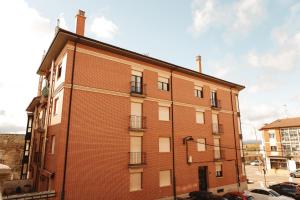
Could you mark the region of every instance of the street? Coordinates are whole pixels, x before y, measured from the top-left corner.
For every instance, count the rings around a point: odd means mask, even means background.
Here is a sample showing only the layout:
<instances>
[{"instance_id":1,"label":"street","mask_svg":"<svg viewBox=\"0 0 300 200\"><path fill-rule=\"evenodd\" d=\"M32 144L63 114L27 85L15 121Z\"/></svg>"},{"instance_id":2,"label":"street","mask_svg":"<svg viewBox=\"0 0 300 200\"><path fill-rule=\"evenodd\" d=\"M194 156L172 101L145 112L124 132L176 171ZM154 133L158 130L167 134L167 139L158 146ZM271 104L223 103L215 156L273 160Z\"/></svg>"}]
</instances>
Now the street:
<instances>
[{"instance_id":1,"label":"street","mask_svg":"<svg viewBox=\"0 0 300 200\"><path fill-rule=\"evenodd\" d=\"M254 183L252 184L248 184L248 189L259 188L265 187L265 182L263 173L260 169L259 166L256 166L246 165L246 171L247 177L250 181L254 181ZM284 173L270 173L270 172L266 174L266 184L267 186L272 185L278 183L290 181L292 182L299 183L300 185L300 178L293 178L289 177L288 173L282 174Z\"/></svg>"}]
</instances>

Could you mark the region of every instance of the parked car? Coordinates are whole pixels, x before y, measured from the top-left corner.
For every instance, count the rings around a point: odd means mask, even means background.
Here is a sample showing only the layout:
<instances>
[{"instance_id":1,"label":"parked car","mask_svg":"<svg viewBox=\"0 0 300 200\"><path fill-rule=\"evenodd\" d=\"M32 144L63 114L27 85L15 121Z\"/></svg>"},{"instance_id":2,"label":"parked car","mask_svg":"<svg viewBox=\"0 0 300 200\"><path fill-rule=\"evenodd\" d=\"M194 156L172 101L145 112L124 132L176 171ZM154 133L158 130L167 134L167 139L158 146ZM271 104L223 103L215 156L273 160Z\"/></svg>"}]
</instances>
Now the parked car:
<instances>
[{"instance_id":1,"label":"parked car","mask_svg":"<svg viewBox=\"0 0 300 200\"><path fill-rule=\"evenodd\" d=\"M298 169L290 173L290 176L295 178L300 177L300 169Z\"/></svg>"},{"instance_id":2,"label":"parked car","mask_svg":"<svg viewBox=\"0 0 300 200\"><path fill-rule=\"evenodd\" d=\"M227 200L253 200L255 199L251 196L245 193L239 192L229 192L225 194L224 193L223 198L225 198Z\"/></svg>"},{"instance_id":3,"label":"parked car","mask_svg":"<svg viewBox=\"0 0 300 200\"><path fill-rule=\"evenodd\" d=\"M260 161L256 160L252 162L251 161L250 165L255 166L259 166L260 165Z\"/></svg>"},{"instance_id":4,"label":"parked car","mask_svg":"<svg viewBox=\"0 0 300 200\"><path fill-rule=\"evenodd\" d=\"M297 185L289 183L279 183L281 184L277 184L269 186L269 188L273 190L282 195L283 195L294 198L294 199L299 200L300 200L300 187Z\"/></svg>"},{"instance_id":5,"label":"parked car","mask_svg":"<svg viewBox=\"0 0 300 200\"><path fill-rule=\"evenodd\" d=\"M246 193L251 196L258 200L293 200L293 198L285 196L279 194L275 191L271 189L253 189L246 192Z\"/></svg>"}]
</instances>

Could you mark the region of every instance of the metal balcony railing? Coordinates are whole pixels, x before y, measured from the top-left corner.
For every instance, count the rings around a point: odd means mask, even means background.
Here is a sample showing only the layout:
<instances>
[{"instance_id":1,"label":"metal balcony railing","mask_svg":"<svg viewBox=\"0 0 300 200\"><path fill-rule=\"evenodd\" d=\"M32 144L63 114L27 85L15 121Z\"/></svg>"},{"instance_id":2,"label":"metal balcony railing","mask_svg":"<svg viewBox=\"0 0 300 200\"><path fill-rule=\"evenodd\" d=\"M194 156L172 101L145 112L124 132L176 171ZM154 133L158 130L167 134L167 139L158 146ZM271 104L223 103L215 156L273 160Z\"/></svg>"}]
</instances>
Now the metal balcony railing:
<instances>
[{"instance_id":1,"label":"metal balcony railing","mask_svg":"<svg viewBox=\"0 0 300 200\"><path fill-rule=\"evenodd\" d=\"M45 130L45 121L42 117L42 119L38 119L37 124L37 128L35 129L39 132L44 132Z\"/></svg>"},{"instance_id":2,"label":"metal balcony railing","mask_svg":"<svg viewBox=\"0 0 300 200\"><path fill-rule=\"evenodd\" d=\"M216 99L211 99L211 108L214 109L221 109L221 101Z\"/></svg>"},{"instance_id":3,"label":"metal balcony railing","mask_svg":"<svg viewBox=\"0 0 300 200\"><path fill-rule=\"evenodd\" d=\"M146 84L141 83L143 82L131 81L130 84L130 93L133 95L146 95Z\"/></svg>"},{"instance_id":4,"label":"metal balcony railing","mask_svg":"<svg viewBox=\"0 0 300 200\"><path fill-rule=\"evenodd\" d=\"M220 161L225 159L225 151L223 150L214 150L214 161Z\"/></svg>"},{"instance_id":5,"label":"metal balcony railing","mask_svg":"<svg viewBox=\"0 0 300 200\"><path fill-rule=\"evenodd\" d=\"M41 158L41 153L39 152L35 152L34 155L34 159L33 159L36 164L40 164Z\"/></svg>"},{"instance_id":6,"label":"metal balcony railing","mask_svg":"<svg viewBox=\"0 0 300 200\"><path fill-rule=\"evenodd\" d=\"M218 135L224 133L223 126L222 124L214 123L212 125L212 133L216 135Z\"/></svg>"},{"instance_id":7,"label":"metal balcony railing","mask_svg":"<svg viewBox=\"0 0 300 200\"><path fill-rule=\"evenodd\" d=\"M129 166L145 165L146 163L146 153L144 152L129 152Z\"/></svg>"},{"instance_id":8,"label":"metal balcony railing","mask_svg":"<svg viewBox=\"0 0 300 200\"><path fill-rule=\"evenodd\" d=\"M130 124L129 129L132 130L142 130L146 129L146 117L142 116L140 116L130 115L129 120L130 120Z\"/></svg>"},{"instance_id":9,"label":"metal balcony railing","mask_svg":"<svg viewBox=\"0 0 300 200\"><path fill-rule=\"evenodd\" d=\"M49 90L47 86L44 86L42 90L42 94L44 97L48 97Z\"/></svg>"}]
</instances>

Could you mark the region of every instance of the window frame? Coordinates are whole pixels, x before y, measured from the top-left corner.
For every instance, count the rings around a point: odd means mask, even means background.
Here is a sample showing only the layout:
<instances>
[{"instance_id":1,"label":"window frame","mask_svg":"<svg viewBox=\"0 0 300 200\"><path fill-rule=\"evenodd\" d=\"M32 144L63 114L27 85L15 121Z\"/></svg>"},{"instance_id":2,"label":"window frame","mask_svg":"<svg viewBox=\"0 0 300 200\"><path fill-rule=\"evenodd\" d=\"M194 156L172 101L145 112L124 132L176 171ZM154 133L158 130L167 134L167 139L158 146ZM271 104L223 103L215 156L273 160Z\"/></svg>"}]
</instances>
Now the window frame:
<instances>
[{"instance_id":1,"label":"window frame","mask_svg":"<svg viewBox=\"0 0 300 200\"><path fill-rule=\"evenodd\" d=\"M197 138L197 151L200 152L205 152L206 150L206 138ZM202 150L198 147L201 145L205 146L204 147L204 150ZM198 141L200 140L204 140L204 143Z\"/></svg>"},{"instance_id":2,"label":"window frame","mask_svg":"<svg viewBox=\"0 0 300 200\"><path fill-rule=\"evenodd\" d=\"M55 153L55 141L56 143L55 139L55 135L52 135L51 138L51 145L50 154L54 155Z\"/></svg>"},{"instance_id":3,"label":"window frame","mask_svg":"<svg viewBox=\"0 0 300 200\"><path fill-rule=\"evenodd\" d=\"M169 137L159 137L159 147L158 152L161 153L170 153L171 151L171 138ZM163 147L162 149L163 144L161 144L161 141L164 141L161 139L168 139L168 144L169 142L168 147L168 151L163 151Z\"/></svg>"},{"instance_id":4,"label":"window frame","mask_svg":"<svg viewBox=\"0 0 300 200\"><path fill-rule=\"evenodd\" d=\"M205 124L205 112L203 111L196 111L196 124ZM202 119L203 119L202 123L200 123L197 121L198 117L197 119L198 113L202 113Z\"/></svg>"},{"instance_id":5,"label":"window frame","mask_svg":"<svg viewBox=\"0 0 300 200\"><path fill-rule=\"evenodd\" d=\"M217 164L215 169L216 171L215 170L216 174L217 179L218 178L223 177L223 168L222 164ZM217 166L220 166L221 170L219 171L217 170Z\"/></svg>"},{"instance_id":6,"label":"window frame","mask_svg":"<svg viewBox=\"0 0 300 200\"><path fill-rule=\"evenodd\" d=\"M203 89L203 87L199 86L195 86L194 91L194 96L198 98L204 98Z\"/></svg>"},{"instance_id":7,"label":"window frame","mask_svg":"<svg viewBox=\"0 0 300 200\"><path fill-rule=\"evenodd\" d=\"M160 121L170 121L170 107L169 106L165 106L159 105L158 112L158 116L159 114L158 119ZM165 119L159 117L164 115L161 115L161 110L160 109L162 108L167 108L168 110L168 119Z\"/></svg>"},{"instance_id":8,"label":"window frame","mask_svg":"<svg viewBox=\"0 0 300 200\"><path fill-rule=\"evenodd\" d=\"M60 63L59 65L58 63L57 69L57 73L56 80L59 80L61 78L62 72L62 63Z\"/></svg>"},{"instance_id":9,"label":"window frame","mask_svg":"<svg viewBox=\"0 0 300 200\"><path fill-rule=\"evenodd\" d=\"M270 146L271 152L277 152L278 150L277 146L274 146L274 145ZM273 148L272 148L273 147ZM274 148L275 147L275 148ZM275 149L275 150L274 150Z\"/></svg>"},{"instance_id":10,"label":"window frame","mask_svg":"<svg viewBox=\"0 0 300 200\"><path fill-rule=\"evenodd\" d=\"M162 77L158 77L158 89L162 91L170 91L169 82L169 78ZM162 81L159 79L164 79L168 81Z\"/></svg>"},{"instance_id":11,"label":"window frame","mask_svg":"<svg viewBox=\"0 0 300 200\"><path fill-rule=\"evenodd\" d=\"M129 182L129 192L133 192L140 191L143 189L143 172L133 172L135 173L130 173ZM131 185L131 175L133 175L134 174L140 174L140 188L138 189L132 190Z\"/></svg>"},{"instance_id":12,"label":"window frame","mask_svg":"<svg viewBox=\"0 0 300 200\"><path fill-rule=\"evenodd\" d=\"M53 116L59 115L58 114L57 110L57 106L59 99L59 97L58 97L54 99L53 104L54 104L53 107Z\"/></svg>"},{"instance_id":13,"label":"window frame","mask_svg":"<svg viewBox=\"0 0 300 200\"><path fill-rule=\"evenodd\" d=\"M160 170L159 173L159 187L168 187L172 185L172 180L171 175L172 177L171 170L169 169L167 170ZM167 172L168 170L169 174L169 184L167 185L161 185L161 172Z\"/></svg>"}]
</instances>

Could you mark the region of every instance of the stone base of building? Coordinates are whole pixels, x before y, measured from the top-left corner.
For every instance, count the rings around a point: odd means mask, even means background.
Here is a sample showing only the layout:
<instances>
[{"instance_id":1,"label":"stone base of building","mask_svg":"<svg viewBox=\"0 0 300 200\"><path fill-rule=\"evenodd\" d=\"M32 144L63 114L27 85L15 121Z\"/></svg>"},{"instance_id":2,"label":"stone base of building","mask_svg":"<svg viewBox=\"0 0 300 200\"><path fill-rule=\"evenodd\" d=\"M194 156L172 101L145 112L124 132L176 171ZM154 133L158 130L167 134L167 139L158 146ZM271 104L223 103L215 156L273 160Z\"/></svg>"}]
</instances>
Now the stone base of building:
<instances>
[{"instance_id":1,"label":"stone base of building","mask_svg":"<svg viewBox=\"0 0 300 200\"><path fill-rule=\"evenodd\" d=\"M228 192L237 191L244 191L248 189L247 184L247 182L241 182L240 187L235 183L236 184L231 184L218 187L213 188L209 188L208 191L214 193L212 194L222 195ZM181 198L189 197L189 195L190 194L187 193L183 194L177 195L177 197L183 197ZM168 197L161 198L158 200L172 200L174 199L173 196Z\"/></svg>"}]
</instances>

